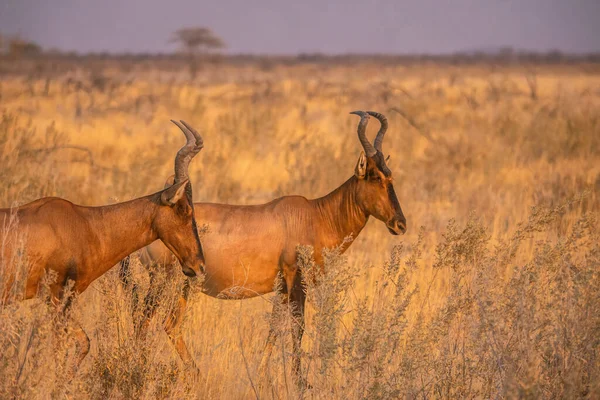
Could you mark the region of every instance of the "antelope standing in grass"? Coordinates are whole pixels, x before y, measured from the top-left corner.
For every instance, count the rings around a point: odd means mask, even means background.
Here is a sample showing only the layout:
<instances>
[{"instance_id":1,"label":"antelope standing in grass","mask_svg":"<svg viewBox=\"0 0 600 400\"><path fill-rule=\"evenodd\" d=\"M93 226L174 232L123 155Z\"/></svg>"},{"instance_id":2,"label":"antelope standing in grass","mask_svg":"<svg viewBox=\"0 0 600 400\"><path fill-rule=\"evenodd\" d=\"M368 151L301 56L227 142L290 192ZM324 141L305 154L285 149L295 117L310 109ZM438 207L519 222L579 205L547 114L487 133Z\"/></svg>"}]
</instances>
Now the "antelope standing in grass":
<instances>
[{"instance_id":1,"label":"antelope standing in grass","mask_svg":"<svg viewBox=\"0 0 600 400\"><path fill-rule=\"evenodd\" d=\"M14 263L21 252L25 254L27 267L24 293L18 295L24 299L33 298L38 291L43 276L50 270L56 271L57 281L50 285L51 299L55 304L61 299L66 306L60 312L66 312L70 304L69 299L63 299L67 283L73 280L73 292L78 293L83 291L96 279L129 254L159 239L179 261L186 276L193 277L204 271L204 257L195 221L191 186L187 173L189 161L204 147L201 136L184 122L179 123L174 121L187 137L187 144L179 150L175 158L174 184L157 193L118 204L99 207L89 207L76 205L64 199L52 197L39 199L28 204L12 209L0 209L0 219L3 223L2 242L4 246L0 250L0 264L4 281L0 293L5 300L15 291ZM77 350L77 366L89 352L89 338L80 326L74 332ZM7 227L12 220L17 221L8 233Z\"/></svg>"},{"instance_id":2,"label":"antelope standing in grass","mask_svg":"<svg viewBox=\"0 0 600 400\"><path fill-rule=\"evenodd\" d=\"M322 263L322 249L343 246L343 252L351 244L344 239L350 236L355 239L371 216L383 221L392 235L404 234L406 227L406 221L393 186L391 170L386 165L382 149L382 144L388 125L386 117L376 112L351 112L361 117L358 127L358 137L364 150L360 155L352 177L335 190L323 197L312 200L299 196L285 196L261 205L246 206L206 203L194 203L197 220L208 225L208 231L202 238L203 247L206 260L205 271L204 292L210 296L231 299L245 299L273 292L278 275L283 277L282 290L285 299L296 320L293 330L293 370L299 384L303 383L300 373L300 358L299 353L304 327L305 292L296 259L296 249L298 245L310 245L314 247L314 255L316 263ZM141 252L141 260L148 267L174 268L167 248L156 241ZM365 132L370 115L378 119L381 127L372 145L367 138ZM194 363L181 338L177 336L175 346L184 362ZM262 364L268 362L276 335L275 330L270 329ZM185 289L175 313L182 313L185 309L188 293ZM153 302L146 302L147 309L145 315L149 317L153 314ZM122 263L122 277L128 276L128 259Z\"/></svg>"}]
</instances>

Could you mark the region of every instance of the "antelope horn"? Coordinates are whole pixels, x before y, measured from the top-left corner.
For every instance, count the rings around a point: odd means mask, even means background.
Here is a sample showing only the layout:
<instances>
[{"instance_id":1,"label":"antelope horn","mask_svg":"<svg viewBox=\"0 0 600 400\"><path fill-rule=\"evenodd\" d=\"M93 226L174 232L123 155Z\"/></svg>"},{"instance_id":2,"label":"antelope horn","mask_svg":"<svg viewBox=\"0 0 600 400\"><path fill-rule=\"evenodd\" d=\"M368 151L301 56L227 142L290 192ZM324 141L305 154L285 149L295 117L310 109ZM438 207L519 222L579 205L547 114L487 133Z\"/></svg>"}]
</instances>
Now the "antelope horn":
<instances>
[{"instance_id":1,"label":"antelope horn","mask_svg":"<svg viewBox=\"0 0 600 400\"><path fill-rule=\"evenodd\" d=\"M367 156L372 158L377 152L366 136L366 127L368 123L369 119L369 114L363 111L354 111L349 114L354 114L360 116L361 118L360 122L359 122L357 131L359 139Z\"/></svg>"},{"instance_id":2,"label":"antelope horn","mask_svg":"<svg viewBox=\"0 0 600 400\"><path fill-rule=\"evenodd\" d=\"M193 134L196 140L196 146L199 147L198 151L202 149L203 147L203 140L201 136L198 132L197 130L196 130L187 123L185 121L181 120L180 122Z\"/></svg>"},{"instance_id":3,"label":"antelope horn","mask_svg":"<svg viewBox=\"0 0 600 400\"><path fill-rule=\"evenodd\" d=\"M174 182L176 183L188 179L188 165L195 155L198 154L203 147L203 139L197 131L183 121L178 122L174 120L170 121L179 127L186 137L187 141L186 145L179 150L175 158L175 177Z\"/></svg>"},{"instance_id":4,"label":"antelope horn","mask_svg":"<svg viewBox=\"0 0 600 400\"><path fill-rule=\"evenodd\" d=\"M377 151L383 153L382 148L382 143L386 132L388 127L388 122L386 117L382 114L377 112L371 111L367 111L368 114L378 119L381 125L380 129L378 132L374 142L374 146Z\"/></svg>"}]
</instances>

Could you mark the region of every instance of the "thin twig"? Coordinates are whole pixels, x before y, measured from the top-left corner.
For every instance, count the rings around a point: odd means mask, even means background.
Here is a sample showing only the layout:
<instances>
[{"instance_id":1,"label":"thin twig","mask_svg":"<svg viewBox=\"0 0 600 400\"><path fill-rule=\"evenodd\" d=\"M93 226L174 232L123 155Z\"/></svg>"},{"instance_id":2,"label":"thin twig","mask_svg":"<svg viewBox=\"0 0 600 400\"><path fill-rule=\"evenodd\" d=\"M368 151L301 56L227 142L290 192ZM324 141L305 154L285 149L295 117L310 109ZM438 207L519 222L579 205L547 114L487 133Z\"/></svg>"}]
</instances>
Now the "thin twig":
<instances>
[{"instance_id":1,"label":"thin twig","mask_svg":"<svg viewBox=\"0 0 600 400\"><path fill-rule=\"evenodd\" d=\"M389 111L393 111L399 114L400 115L414 128L423 136L429 140L437 144L437 140L433 138L429 131L425 128L422 127L418 124L417 124L415 120L405 112L397 107L393 107L389 109Z\"/></svg>"},{"instance_id":2,"label":"thin twig","mask_svg":"<svg viewBox=\"0 0 600 400\"><path fill-rule=\"evenodd\" d=\"M260 397L257 390L252 378L247 360L245 355L241 332L241 318L238 318L238 334L240 350L244 364L247 375L256 398L256 399L260 400ZM237 317L241 316L242 306L242 302L239 302L239 308L240 312Z\"/></svg>"}]
</instances>

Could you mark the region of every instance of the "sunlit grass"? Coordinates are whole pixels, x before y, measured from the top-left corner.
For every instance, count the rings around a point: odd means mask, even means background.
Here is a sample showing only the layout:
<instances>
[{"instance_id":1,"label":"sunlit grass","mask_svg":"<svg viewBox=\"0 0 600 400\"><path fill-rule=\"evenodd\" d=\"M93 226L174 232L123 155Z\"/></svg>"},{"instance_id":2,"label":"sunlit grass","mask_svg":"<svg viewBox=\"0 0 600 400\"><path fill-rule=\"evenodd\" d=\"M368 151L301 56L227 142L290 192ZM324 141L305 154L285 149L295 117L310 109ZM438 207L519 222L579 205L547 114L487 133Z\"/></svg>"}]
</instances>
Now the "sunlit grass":
<instances>
[{"instance_id":1,"label":"sunlit grass","mask_svg":"<svg viewBox=\"0 0 600 400\"><path fill-rule=\"evenodd\" d=\"M329 280L309 289L308 323L303 355L304 373L314 388L304 394L314 398L479 397L598 397L599 393L598 326L598 225L600 170L600 72L589 66L536 67L536 98L532 98L527 80L531 68L433 65L411 66L280 66L267 71L252 67L210 66L191 84L182 73L148 69L123 73L116 62L91 74L84 68L54 77L6 77L1 80L0 171L0 206L7 207L54 194L81 204L108 204L160 190L172 170L174 155L180 145L180 134L169 119L183 119L201 130L206 148L190 167L195 200L245 204L265 202L284 194L299 194L310 198L324 195L351 177L360 149L353 110L374 110L386 114L391 124L384 145L409 230L404 237L391 237L380 221L371 221L345 255L348 264L332 260L330 267L355 277L339 298L328 292L341 285L330 272ZM149 339L142 343L130 338L134 318L131 295L120 287L116 271L110 271L78 298L73 312L91 338L93 349L74 378L64 385L35 378L62 359L46 355L51 334L41 329L38 352L45 358L26 365L30 379L14 381L15 364L25 357L23 347L32 326L50 326L42 320L49 317L33 306L16 316L4 310L2 327L17 327L17 340L0 328L0 343L10 343L21 358L0 357L0 394L46 398L51 390L77 397L253 398L259 382L261 398L284 398L298 395L290 377L288 337L275 348L268 379L257 374L267 330L271 296L242 301L222 301L195 292L186 316L185 337L201 371L199 379L184 370L160 325L160 318L154 319ZM584 193L585 197L551 213L551 221L532 221L540 232L516 239L520 224L536 214L533 205L549 211ZM145 291L148 281L145 271L134 261L135 279ZM183 277L176 276L163 296L169 300ZM518 242L518 252L509 257L504 251ZM368 133L373 137L379 125L371 120ZM327 316L334 302L342 310ZM166 300L158 314L165 316L169 304ZM440 264L440 250L450 258ZM399 108L412 122L393 110Z\"/></svg>"}]
</instances>

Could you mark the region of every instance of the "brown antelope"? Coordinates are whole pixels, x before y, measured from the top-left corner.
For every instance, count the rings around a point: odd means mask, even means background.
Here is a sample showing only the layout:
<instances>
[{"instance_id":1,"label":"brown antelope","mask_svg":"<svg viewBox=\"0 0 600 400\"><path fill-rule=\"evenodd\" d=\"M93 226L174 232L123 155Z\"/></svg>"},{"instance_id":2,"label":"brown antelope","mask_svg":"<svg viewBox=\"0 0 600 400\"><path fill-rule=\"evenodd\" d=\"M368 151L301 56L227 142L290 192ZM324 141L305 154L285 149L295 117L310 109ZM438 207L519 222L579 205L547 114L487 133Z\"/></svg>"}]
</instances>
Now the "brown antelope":
<instances>
[{"instance_id":1,"label":"brown antelope","mask_svg":"<svg viewBox=\"0 0 600 400\"><path fill-rule=\"evenodd\" d=\"M304 329L304 315L305 295L299 269L296 262L296 249L298 245L310 245L314 247L315 262L322 263L322 249L342 246L343 252L351 244L344 239L348 237L356 238L371 216L383 221L392 235L404 234L406 227L406 221L394 190L391 171L386 164L382 150L382 144L388 125L386 117L376 112L351 112L361 117L358 127L358 137L364 150L359 157L353 176L335 190L323 197L312 200L299 196L287 196L276 199L266 204L246 206L206 203L194 203L197 220L208 225L208 231L202 238L203 247L206 260L205 271L204 292L210 296L231 299L245 299L273 292L278 275L283 277L282 290L284 297L297 321L293 330L294 348L293 369L301 384L299 350ZM154 243L142 250L141 260L148 267L155 265L165 268L173 268L168 249L159 243ZM372 145L367 138L365 132L370 115L378 119L381 127ZM194 363L181 338L181 335L173 338L183 360ZM271 328L262 364L268 362L275 337L275 331ZM176 313L182 313L186 304L188 291L184 290ZM128 261L124 260L121 266L123 277L127 276ZM147 302L146 316L152 316L152 302Z\"/></svg>"},{"instance_id":2,"label":"brown antelope","mask_svg":"<svg viewBox=\"0 0 600 400\"><path fill-rule=\"evenodd\" d=\"M188 143L178 151L175 160L174 184L160 192L126 202L102 207L89 207L76 205L64 199L52 197L39 199L28 204L12 209L0 209L0 220L4 224L3 241L4 245L0 252L4 289L0 294L6 301L10 291L14 293L15 279L13 273L5 273L13 268L16 257L24 251L27 267L24 293L19 293L19 298L26 299L34 297L38 291L43 275L51 270L55 271L58 280L50 286L51 301L56 304L66 292L65 287L72 280L72 292L77 293L84 291L92 282L129 254L159 239L178 259L186 276L193 277L204 271L204 257L196 226L191 187L187 173L189 161L204 147L201 136L184 122L173 122L184 132ZM78 355L77 366L89 352L89 337L79 326L74 333ZM6 229L9 221L16 221L9 233ZM64 308L59 312L65 312L71 302L66 299Z\"/></svg>"}]
</instances>

